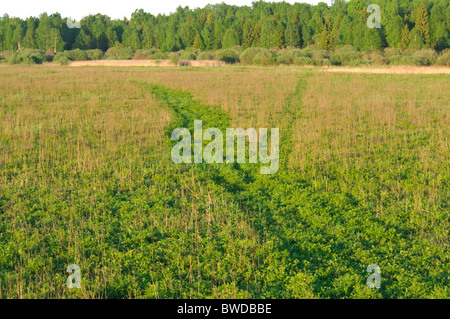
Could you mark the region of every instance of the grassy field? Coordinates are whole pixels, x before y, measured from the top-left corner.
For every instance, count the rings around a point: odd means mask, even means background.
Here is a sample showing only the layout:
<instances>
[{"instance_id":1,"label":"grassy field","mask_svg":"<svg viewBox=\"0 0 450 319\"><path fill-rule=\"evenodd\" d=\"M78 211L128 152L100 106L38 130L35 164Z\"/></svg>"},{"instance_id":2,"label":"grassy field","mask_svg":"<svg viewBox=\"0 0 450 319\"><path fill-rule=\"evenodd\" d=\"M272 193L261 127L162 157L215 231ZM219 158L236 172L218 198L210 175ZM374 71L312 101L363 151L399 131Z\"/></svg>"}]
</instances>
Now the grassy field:
<instances>
[{"instance_id":1,"label":"grassy field","mask_svg":"<svg viewBox=\"0 0 450 319\"><path fill-rule=\"evenodd\" d=\"M158 67L64 67L44 66L0 66L0 294L1 298L450 298L450 76L446 74L379 74L323 72L317 68L277 67L170 68ZM170 157L172 144L170 133L174 127L192 127L194 119L202 119L204 128L280 128L280 170L274 175L259 175L259 164L173 164ZM66 267L75 263L81 267L82 289L68 289ZM367 268L372 263L381 267L381 289L371 289L366 286Z\"/></svg>"}]
</instances>

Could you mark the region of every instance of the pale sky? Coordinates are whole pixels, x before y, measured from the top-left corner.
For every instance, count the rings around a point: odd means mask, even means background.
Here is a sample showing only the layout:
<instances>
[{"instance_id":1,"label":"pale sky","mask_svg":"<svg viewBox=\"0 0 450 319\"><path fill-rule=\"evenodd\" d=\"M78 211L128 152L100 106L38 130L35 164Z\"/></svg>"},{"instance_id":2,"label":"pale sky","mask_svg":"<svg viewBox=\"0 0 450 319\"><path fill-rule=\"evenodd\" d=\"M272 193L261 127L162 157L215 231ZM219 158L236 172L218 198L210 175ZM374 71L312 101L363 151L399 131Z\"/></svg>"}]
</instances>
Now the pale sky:
<instances>
[{"instance_id":1,"label":"pale sky","mask_svg":"<svg viewBox=\"0 0 450 319\"><path fill-rule=\"evenodd\" d=\"M127 0L123 1L103 0L78 0L74 1L62 0L2 0L0 7L0 17L6 13L11 17L15 17L26 18L30 16L38 16L44 12L51 14L56 12L60 13L62 17L69 17L78 20L87 15L99 13L107 15L113 19L121 19L124 17L130 18L132 12L136 9L141 9L154 15L161 13L168 14L175 11L177 7L181 5L183 7L187 6L191 9L199 7L203 7L209 4L214 4L224 2L231 5L237 5L241 6L246 5L251 6L253 0L160 0L156 1L152 0ZM320 2L324 2L331 6L331 0L285 0L289 3L301 2L305 3L316 4ZM271 2L282 2L278 0L272 0Z\"/></svg>"}]
</instances>

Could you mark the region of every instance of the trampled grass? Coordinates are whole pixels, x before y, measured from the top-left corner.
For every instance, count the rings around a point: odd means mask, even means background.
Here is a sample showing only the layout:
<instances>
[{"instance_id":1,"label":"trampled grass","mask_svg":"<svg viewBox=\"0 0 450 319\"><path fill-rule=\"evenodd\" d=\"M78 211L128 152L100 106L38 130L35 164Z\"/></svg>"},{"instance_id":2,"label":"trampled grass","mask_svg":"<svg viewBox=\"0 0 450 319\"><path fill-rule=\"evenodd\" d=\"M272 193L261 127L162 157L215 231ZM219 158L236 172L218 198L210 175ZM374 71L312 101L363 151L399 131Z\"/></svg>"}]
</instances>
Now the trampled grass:
<instances>
[{"instance_id":1,"label":"trampled grass","mask_svg":"<svg viewBox=\"0 0 450 319\"><path fill-rule=\"evenodd\" d=\"M226 67L222 68L122 68L40 66L36 67L0 67L0 295L4 298L347 298L422 298L450 296L449 211L450 194L449 119L449 75L328 74L299 68ZM261 176L252 165L174 165L170 159L170 127L201 112L205 126L214 126L226 120L231 127L280 127L282 168L274 176ZM77 264L81 267L82 288L69 290L66 284L68 264ZM382 288L371 290L366 285L368 264L381 266Z\"/></svg>"}]
</instances>

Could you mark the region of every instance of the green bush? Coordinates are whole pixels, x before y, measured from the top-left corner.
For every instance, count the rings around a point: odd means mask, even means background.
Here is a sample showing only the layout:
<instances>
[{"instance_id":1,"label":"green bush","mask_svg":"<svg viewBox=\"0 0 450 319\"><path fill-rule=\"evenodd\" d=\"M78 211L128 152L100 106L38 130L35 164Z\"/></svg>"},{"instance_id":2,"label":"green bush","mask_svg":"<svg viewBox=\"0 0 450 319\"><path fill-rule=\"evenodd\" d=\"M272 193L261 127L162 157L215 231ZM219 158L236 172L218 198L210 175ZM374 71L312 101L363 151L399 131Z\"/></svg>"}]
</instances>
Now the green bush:
<instances>
[{"instance_id":1,"label":"green bush","mask_svg":"<svg viewBox=\"0 0 450 319\"><path fill-rule=\"evenodd\" d=\"M388 59L392 57L397 55L401 55L400 51L397 49L388 47L383 50L383 56L387 59Z\"/></svg>"},{"instance_id":2,"label":"green bush","mask_svg":"<svg viewBox=\"0 0 450 319\"><path fill-rule=\"evenodd\" d=\"M128 60L132 58L134 52L131 48L113 47L112 46L105 54L105 58L107 59L124 60Z\"/></svg>"},{"instance_id":3,"label":"green bush","mask_svg":"<svg viewBox=\"0 0 450 319\"><path fill-rule=\"evenodd\" d=\"M94 50L89 50L85 51L86 54L89 60L101 60L103 58L104 54L102 50L98 49L92 49Z\"/></svg>"},{"instance_id":4,"label":"green bush","mask_svg":"<svg viewBox=\"0 0 450 319\"><path fill-rule=\"evenodd\" d=\"M337 48L334 52L334 54L340 54L353 52L358 51L351 45L345 45Z\"/></svg>"},{"instance_id":5,"label":"green bush","mask_svg":"<svg viewBox=\"0 0 450 319\"><path fill-rule=\"evenodd\" d=\"M197 55L195 53L186 51L182 53L180 57L181 60L195 60L197 59Z\"/></svg>"},{"instance_id":6,"label":"green bush","mask_svg":"<svg viewBox=\"0 0 450 319\"><path fill-rule=\"evenodd\" d=\"M331 55L329 59L330 63L333 65L349 65L352 61L357 60L362 60L363 53L356 51L337 51Z\"/></svg>"},{"instance_id":7,"label":"green bush","mask_svg":"<svg viewBox=\"0 0 450 319\"><path fill-rule=\"evenodd\" d=\"M10 58L13 54L9 51L2 51L4 52L0 52L0 63L8 63L8 62Z\"/></svg>"},{"instance_id":8,"label":"green bush","mask_svg":"<svg viewBox=\"0 0 450 319\"><path fill-rule=\"evenodd\" d=\"M448 49L439 54L439 55L437 59L435 64L437 65L444 66L450 66L450 49Z\"/></svg>"},{"instance_id":9,"label":"green bush","mask_svg":"<svg viewBox=\"0 0 450 319\"><path fill-rule=\"evenodd\" d=\"M435 63L437 59L437 54L435 50L433 49L423 49L413 53L412 56L418 58L422 58L426 60L427 62L426 66L427 65L435 64Z\"/></svg>"},{"instance_id":10,"label":"green bush","mask_svg":"<svg viewBox=\"0 0 450 319\"><path fill-rule=\"evenodd\" d=\"M394 55L388 58L388 61L390 65L401 65L403 62L404 57L400 55L396 54L398 55Z\"/></svg>"},{"instance_id":11,"label":"green bush","mask_svg":"<svg viewBox=\"0 0 450 319\"><path fill-rule=\"evenodd\" d=\"M307 65L314 65L314 61L309 57L297 56L299 57L297 57L293 59L293 63L296 65L302 66Z\"/></svg>"},{"instance_id":12,"label":"green bush","mask_svg":"<svg viewBox=\"0 0 450 319\"><path fill-rule=\"evenodd\" d=\"M87 52L79 49L75 49L73 50L68 50L64 51L64 53L69 60L74 61L84 61L88 60L88 57Z\"/></svg>"},{"instance_id":13,"label":"green bush","mask_svg":"<svg viewBox=\"0 0 450 319\"><path fill-rule=\"evenodd\" d=\"M21 61L17 55L15 54L12 55L7 58L7 63L11 65L18 64L21 62Z\"/></svg>"},{"instance_id":14,"label":"green bush","mask_svg":"<svg viewBox=\"0 0 450 319\"><path fill-rule=\"evenodd\" d=\"M148 56L147 59L156 60L163 60L168 59L168 55L162 52L157 52L155 53L154 53Z\"/></svg>"},{"instance_id":15,"label":"green bush","mask_svg":"<svg viewBox=\"0 0 450 319\"><path fill-rule=\"evenodd\" d=\"M320 61L324 59L328 59L330 57L331 53L330 51L325 50L315 47L317 46L312 45L302 50L302 54L305 56L311 57L314 60Z\"/></svg>"},{"instance_id":16,"label":"green bush","mask_svg":"<svg viewBox=\"0 0 450 319\"><path fill-rule=\"evenodd\" d=\"M180 56L185 52L191 52L197 55L198 56L202 51L199 49L195 48L191 46L189 47L187 47L183 50L181 50L177 52Z\"/></svg>"},{"instance_id":17,"label":"green bush","mask_svg":"<svg viewBox=\"0 0 450 319\"><path fill-rule=\"evenodd\" d=\"M197 60L213 60L214 58L215 57L211 54L207 52L202 52L197 56Z\"/></svg>"},{"instance_id":18,"label":"green bush","mask_svg":"<svg viewBox=\"0 0 450 319\"><path fill-rule=\"evenodd\" d=\"M229 49L224 49L216 52L216 55L215 59L221 61L223 61L229 63L235 63L239 61L239 58L237 54L233 50Z\"/></svg>"},{"instance_id":19,"label":"green bush","mask_svg":"<svg viewBox=\"0 0 450 319\"><path fill-rule=\"evenodd\" d=\"M388 59L390 65L406 65L425 66L430 64L429 60L424 57L403 56L399 55L395 55Z\"/></svg>"},{"instance_id":20,"label":"green bush","mask_svg":"<svg viewBox=\"0 0 450 319\"><path fill-rule=\"evenodd\" d=\"M132 58L134 60L143 60L147 59L149 55L147 53L143 52L137 52L137 54L136 52Z\"/></svg>"},{"instance_id":21,"label":"green bush","mask_svg":"<svg viewBox=\"0 0 450 319\"><path fill-rule=\"evenodd\" d=\"M252 62L253 62L254 65L271 65L275 63L276 61L276 52L265 49L263 49L258 53L256 54Z\"/></svg>"},{"instance_id":22,"label":"green bush","mask_svg":"<svg viewBox=\"0 0 450 319\"><path fill-rule=\"evenodd\" d=\"M234 45L236 46L231 47L231 51L232 50L239 55L243 50L242 46L238 45Z\"/></svg>"},{"instance_id":23,"label":"green bush","mask_svg":"<svg viewBox=\"0 0 450 319\"><path fill-rule=\"evenodd\" d=\"M53 59L55 55L54 51L50 49L49 49L45 52L44 57L44 61L47 62L52 62Z\"/></svg>"},{"instance_id":24,"label":"green bush","mask_svg":"<svg viewBox=\"0 0 450 319\"><path fill-rule=\"evenodd\" d=\"M287 55L283 54L279 54L276 58L276 62L279 64L283 64L288 65L293 63L293 59Z\"/></svg>"},{"instance_id":25,"label":"green bush","mask_svg":"<svg viewBox=\"0 0 450 319\"><path fill-rule=\"evenodd\" d=\"M33 53L27 57L26 62L28 64L42 64L44 60L44 54L40 53Z\"/></svg>"},{"instance_id":26,"label":"green bush","mask_svg":"<svg viewBox=\"0 0 450 319\"><path fill-rule=\"evenodd\" d=\"M372 64L370 65L386 65L388 62L381 52L375 52L375 51L367 54L366 59L368 61Z\"/></svg>"},{"instance_id":27,"label":"green bush","mask_svg":"<svg viewBox=\"0 0 450 319\"><path fill-rule=\"evenodd\" d=\"M262 49L260 48L247 48L241 53L239 58L241 63L244 64L252 64L255 57Z\"/></svg>"},{"instance_id":28,"label":"green bush","mask_svg":"<svg viewBox=\"0 0 450 319\"><path fill-rule=\"evenodd\" d=\"M295 59L301 57L310 58L312 57L312 53L311 50L307 49L299 50L301 49L295 49L285 53L289 56L295 61Z\"/></svg>"},{"instance_id":29,"label":"green bush","mask_svg":"<svg viewBox=\"0 0 450 319\"><path fill-rule=\"evenodd\" d=\"M137 50L134 54L132 58L132 59L136 59L140 60L144 59L148 59L149 57L150 56L161 51L157 50Z\"/></svg>"},{"instance_id":30,"label":"green bush","mask_svg":"<svg viewBox=\"0 0 450 319\"><path fill-rule=\"evenodd\" d=\"M42 51L30 49L22 49L9 56L7 60L8 64L26 64L30 65L35 64L42 64L45 59L45 55Z\"/></svg>"},{"instance_id":31,"label":"green bush","mask_svg":"<svg viewBox=\"0 0 450 319\"><path fill-rule=\"evenodd\" d=\"M330 66L332 65L329 59L328 58L324 58L319 60L314 60L315 65L320 66Z\"/></svg>"},{"instance_id":32,"label":"green bush","mask_svg":"<svg viewBox=\"0 0 450 319\"><path fill-rule=\"evenodd\" d=\"M372 61L367 60L355 59L356 60L349 61L348 65L351 66L368 66L372 65Z\"/></svg>"},{"instance_id":33,"label":"green bush","mask_svg":"<svg viewBox=\"0 0 450 319\"><path fill-rule=\"evenodd\" d=\"M171 52L168 56L169 59L173 64L178 65L178 63L180 59L180 55L174 52Z\"/></svg>"},{"instance_id":34,"label":"green bush","mask_svg":"<svg viewBox=\"0 0 450 319\"><path fill-rule=\"evenodd\" d=\"M53 61L54 63L58 63L62 65L68 65L70 60L69 59L64 52L59 52L54 56Z\"/></svg>"}]
</instances>

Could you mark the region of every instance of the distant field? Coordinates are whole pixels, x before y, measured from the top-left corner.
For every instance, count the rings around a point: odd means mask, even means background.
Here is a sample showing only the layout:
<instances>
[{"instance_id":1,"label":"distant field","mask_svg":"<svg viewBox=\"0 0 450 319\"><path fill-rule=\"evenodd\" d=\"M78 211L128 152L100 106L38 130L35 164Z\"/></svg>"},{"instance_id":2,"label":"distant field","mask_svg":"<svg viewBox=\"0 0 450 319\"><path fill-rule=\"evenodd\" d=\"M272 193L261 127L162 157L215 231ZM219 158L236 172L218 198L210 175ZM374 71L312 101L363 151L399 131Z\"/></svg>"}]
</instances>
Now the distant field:
<instances>
[{"instance_id":1,"label":"distant field","mask_svg":"<svg viewBox=\"0 0 450 319\"><path fill-rule=\"evenodd\" d=\"M109 61L109 67L0 66L0 293L1 298L417 298L450 298L450 79L448 69L390 68L395 74L370 74L350 68L348 73L333 73L339 68L263 67L121 67ZM281 128L280 169L276 175L261 175L254 165L172 164L170 129L195 117L201 113L205 127ZM366 287L367 268L371 263L381 266L382 285L379 290ZM72 263L81 267L82 288L69 290L66 269ZM432 74L420 74L418 70L439 70Z\"/></svg>"},{"instance_id":2,"label":"distant field","mask_svg":"<svg viewBox=\"0 0 450 319\"><path fill-rule=\"evenodd\" d=\"M425 66L390 66L388 67L331 67L323 68L323 71L330 72L355 73L380 74L450 74L450 67L441 67L431 66L433 67Z\"/></svg>"},{"instance_id":3,"label":"distant field","mask_svg":"<svg viewBox=\"0 0 450 319\"><path fill-rule=\"evenodd\" d=\"M450 74L450 67L428 66L399 66L371 67L342 67L316 67L317 70L328 72L351 73L385 74ZM93 61L74 61L70 62L70 66L74 67L91 66L107 66L140 67L161 67L176 66L168 60L155 61L153 60L95 60ZM226 66L226 63L222 61L194 61L186 61L187 66L200 67L222 66ZM310 68L313 66L307 66L304 68Z\"/></svg>"}]
</instances>

